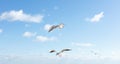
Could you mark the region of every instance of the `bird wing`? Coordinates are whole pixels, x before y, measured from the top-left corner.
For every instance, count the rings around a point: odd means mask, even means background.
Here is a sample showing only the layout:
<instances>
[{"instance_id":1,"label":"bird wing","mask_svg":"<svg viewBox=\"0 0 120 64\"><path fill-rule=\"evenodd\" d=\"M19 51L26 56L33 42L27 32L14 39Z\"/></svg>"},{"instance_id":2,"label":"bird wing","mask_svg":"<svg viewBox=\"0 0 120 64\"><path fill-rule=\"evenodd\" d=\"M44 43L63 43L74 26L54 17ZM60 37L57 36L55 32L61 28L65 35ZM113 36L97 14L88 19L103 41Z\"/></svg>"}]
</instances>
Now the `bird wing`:
<instances>
[{"instance_id":1,"label":"bird wing","mask_svg":"<svg viewBox=\"0 0 120 64\"><path fill-rule=\"evenodd\" d=\"M55 50L51 50L49 53L57 52Z\"/></svg>"},{"instance_id":2,"label":"bird wing","mask_svg":"<svg viewBox=\"0 0 120 64\"><path fill-rule=\"evenodd\" d=\"M51 32L54 28L54 26L51 26L48 32Z\"/></svg>"},{"instance_id":3,"label":"bird wing","mask_svg":"<svg viewBox=\"0 0 120 64\"><path fill-rule=\"evenodd\" d=\"M61 50L61 52L67 51L71 51L71 49L65 49Z\"/></svg>"},{"instance_id":4,"label":"bird wing","mask_svg":"<svg viewBox=\"0 0 120 64\"><path fill-rule=\"evenodd\" d=\"M50 32L54 29L58 27L58 25L55 26L54 24L53 26L51 26L48 32Z\"/></svg>"}]
</instances>

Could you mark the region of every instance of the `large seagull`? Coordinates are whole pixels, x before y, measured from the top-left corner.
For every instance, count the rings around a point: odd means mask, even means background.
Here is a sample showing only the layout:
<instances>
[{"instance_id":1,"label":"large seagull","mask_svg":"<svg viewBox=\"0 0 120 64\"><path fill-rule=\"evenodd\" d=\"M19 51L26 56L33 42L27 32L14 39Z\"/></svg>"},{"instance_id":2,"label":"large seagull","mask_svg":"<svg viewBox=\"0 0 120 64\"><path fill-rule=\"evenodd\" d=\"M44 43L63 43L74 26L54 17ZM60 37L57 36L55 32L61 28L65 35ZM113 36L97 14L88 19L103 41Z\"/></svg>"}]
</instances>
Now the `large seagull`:
<instances>
[{"instance_id":1,"label":"large seagull","mask_svg":"<svg viewBox=\"0 0 120 64\"><path fill-rule=\"evenodd\" d=\"M64 24L61 24L57 25L53 25L49 28L48 32L50 32L55 29L57 28L62 29L64 26Z\"/></svg>"}]
</instances>

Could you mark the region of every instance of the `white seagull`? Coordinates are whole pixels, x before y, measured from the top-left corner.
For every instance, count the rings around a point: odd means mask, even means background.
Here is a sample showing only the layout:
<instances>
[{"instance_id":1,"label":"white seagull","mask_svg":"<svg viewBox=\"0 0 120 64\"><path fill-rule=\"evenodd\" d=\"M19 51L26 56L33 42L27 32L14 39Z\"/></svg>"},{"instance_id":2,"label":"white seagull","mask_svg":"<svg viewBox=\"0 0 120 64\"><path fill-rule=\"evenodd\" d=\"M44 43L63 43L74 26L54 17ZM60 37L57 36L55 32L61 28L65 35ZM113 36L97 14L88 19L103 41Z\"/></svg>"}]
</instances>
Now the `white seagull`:
<instances>
[{"instance_id":1,"label":"white seagull","mask_svg":"<svg viewBox=\"0 0 120 64\"><path fill-rule=\"evenodd\" d=\"M51 31L57 28L62 29L64 26L64 24L61 24L57 25L52 25L48 31L48 32L52 32Z\"/></svg>"}]
</instances>

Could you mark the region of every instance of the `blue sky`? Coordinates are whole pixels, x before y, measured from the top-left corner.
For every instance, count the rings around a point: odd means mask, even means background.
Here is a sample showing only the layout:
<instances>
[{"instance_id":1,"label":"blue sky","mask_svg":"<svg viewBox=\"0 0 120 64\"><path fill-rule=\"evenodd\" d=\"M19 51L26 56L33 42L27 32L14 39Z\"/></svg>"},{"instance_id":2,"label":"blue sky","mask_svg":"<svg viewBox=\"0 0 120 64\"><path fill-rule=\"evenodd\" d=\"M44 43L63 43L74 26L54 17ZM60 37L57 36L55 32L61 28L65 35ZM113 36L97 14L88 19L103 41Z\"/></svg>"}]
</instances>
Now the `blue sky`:
<instances>
[{"instance_id":1,"label":"blue sky","mask_svg":"<svg viewBox=\"0 0 120 64\"><path fill-rule=\"evenodd\" d=\"M24 1L17 0L19 1L13 0L0 0L0 64L51 64L102 64L120 64L120 38L120 24L120 14L119 16L120 7L119 0L111 0L107 1L103 0L97 1L99 0L89 0L91 1L83 0L40 0L32 1L34 0L26 1L28 0ZM52 54L49 53L50 50L54 49L59 51L60 50L65 48L69 48L73 50L72 51L63 53L61 57L56 57L54 53ZM48 32L48 27L52 25L57 25L59 24L62 23L65 25L63 29L56 29L49 33Z\"/></svg>"}]
</instances>

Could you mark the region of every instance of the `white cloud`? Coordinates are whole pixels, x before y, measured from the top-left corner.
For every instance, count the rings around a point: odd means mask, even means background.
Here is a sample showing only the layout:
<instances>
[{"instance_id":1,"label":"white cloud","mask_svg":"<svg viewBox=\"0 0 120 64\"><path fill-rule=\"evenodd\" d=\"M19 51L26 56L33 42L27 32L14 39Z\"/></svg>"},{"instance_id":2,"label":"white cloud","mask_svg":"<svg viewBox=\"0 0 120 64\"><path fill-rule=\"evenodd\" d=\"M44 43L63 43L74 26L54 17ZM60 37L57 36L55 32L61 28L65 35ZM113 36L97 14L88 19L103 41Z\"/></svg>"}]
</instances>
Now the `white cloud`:
<instances>
[{"instance_id":1,"label":"white cloud","mask_svg":"<svg viewBox=\"0 0 120 64\"><path fill-rule=\"evenodd\" d=\"M25 37L29 37L28 38L36 35L35 31L34 33L32 32L24 32L23 36Z\"/></svg>"},{"instance_id":2,"label":"white cloud","mask_svg":"<svg viewBox=\"0 0 120 64\"><path fill-rule=\"evenodd\" d=\"M91 43L79 43L75 42L77 43L73 42L72 45L78 46L89 47L95 45Z\"/></svg>"},{"instance_id":3,"label":"white cloud","mask_svg":"<svg viewBox=\"0 0 120 64\"><path fill-rule=\"evenodd\" d=\"M48 31L52 25L48 24L47 23L44 27L44 29Z\"/></svg>"},{"instance_id":4,"label":"white cloud","mask_svg":"<svg viewBox=\"0 0 120 64\"><path fill-rule=\"evenodd\" d=\"M3 29L0 29L0 33L4 32L3 31Z\"/></svg>"},{"instance_id":5,"label":"white cloud","mask_svg":"<svg viewBox=\"0 0 120 64\"><path fill-rule=\"evenodd\" d=\"M39 14L35 15L27 14L22 11L24 10L17 10L19 11L14 10L10 10L12 11L4 12L0 15L0 20L5 20L12 21L16 21L29 22L40 23L42 21L43 17L43 16Z\"/></svg>"},{"instance_id":6,"label":"white cloud","mask_svg":"<svg viewBox=\"0 0 120 64\"><path fill-rule=\"evenodd\" d=\"M104 16L104 12L99 12L101 13L95 14L92 18L88 18L85 20L89 21L94 22L99 22Z\"/></svg>"},{"instance_id":7,"label":"white cloud","mask_svg":"<svg viewBox=\"0 0 120 64\"><path fill-rule=\"evenodd\" d=\"M41 42L52 41L56 39L55 37L51 37L41 36L36 36L36 41Z\"/></svg>"}]
</instances>

